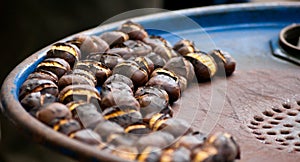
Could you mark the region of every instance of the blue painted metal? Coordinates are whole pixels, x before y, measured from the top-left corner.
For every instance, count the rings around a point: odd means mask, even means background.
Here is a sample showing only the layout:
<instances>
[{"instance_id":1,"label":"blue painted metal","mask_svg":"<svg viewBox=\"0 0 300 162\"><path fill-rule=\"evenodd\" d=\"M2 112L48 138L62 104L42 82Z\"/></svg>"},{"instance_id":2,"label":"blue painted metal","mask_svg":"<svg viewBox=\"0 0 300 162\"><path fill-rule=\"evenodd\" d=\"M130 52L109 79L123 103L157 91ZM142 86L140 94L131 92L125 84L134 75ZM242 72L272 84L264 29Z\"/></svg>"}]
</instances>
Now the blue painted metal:
<instances>
[{"instance_id":1,"label":"blue painted metal","mask_svg":"<svg viewBox=\"0 0 300 162\"><path fill-rule=\"evenodd\" d=\"M284 27L292 23L300 23L300 3L270 3L266 4L251 4L229 5L224 5L212 7L189 9L180 11L163 13L141 17L134 18L133 21L141 23L151 35L160 35L168 40L173 44L181 38L189 39L194 41L200 50L205 51L213 50L211 48L220 48L232 54L239 64L238 69L263 68L272 68L280 66L281 68L290 67L295 65L272 56L269 43L271 39L277 38L280 30ZM93 152L93 150L75 143L67 137L58 135L50 129L43 125L27 114L18 101L18 95L20 87L26 78L44 58L47 50L49 46L37 52L17 66L9 75L2 86L1 95L1 102L5 112L12 121L27 131L45 140L48 144L55 143L54 145L64 150L63 152L71 156L85 152L90 151L90 155L99 159L116 160L112 157L104 157L105 155ZM79 33L77 34L89 34L98 35L105 31L116 29L123 21L102 26ZM73 35L60 41L69 40ZM38 132L38 128L46 130ZM54 141L61 138L63 141ZM76 145L76 149L72 148Z\"/></svg>"}]
</instances>

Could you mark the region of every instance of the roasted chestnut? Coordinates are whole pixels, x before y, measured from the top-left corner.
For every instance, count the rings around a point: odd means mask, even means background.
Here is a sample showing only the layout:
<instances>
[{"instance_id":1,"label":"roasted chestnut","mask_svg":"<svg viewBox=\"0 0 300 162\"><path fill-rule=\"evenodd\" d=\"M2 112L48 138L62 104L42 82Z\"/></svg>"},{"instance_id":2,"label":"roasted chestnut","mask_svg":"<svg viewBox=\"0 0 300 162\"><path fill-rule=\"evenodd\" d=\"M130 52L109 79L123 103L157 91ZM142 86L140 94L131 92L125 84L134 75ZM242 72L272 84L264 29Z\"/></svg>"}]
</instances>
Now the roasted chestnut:
<instances>
[{"instance_id":1,"label":"roasted chestnut","mask_svg":"<svg viewBox=\"0 0 300 162\"><path fill-rule=\"evenodd\" d=\"M37 92L33 92L26 95L21 99L21 103L24 108L28 111L31 111L33 109L38 109L34 111L37 111L42 106L45 104L52 103L56 101L56 97L53 95L49 93L42 93L39 91ZM35 117L35 113L31 115L34 115Z\"/></svg>"},{"instance_id":2,"label":"roasted chestnut","mask_svg":"<svg viewBox=\"0 0 300 162\"><path fill-rule=\"evenodd\" d=\"M161 148L150 146L147 147L143 150L141 151L139 155L138 155L136 160L140 162L158 162L161 156L162 151Z\"/></svg>"},{"instance_id":3,"label":"roasted chestnut","mask_svg":"<svg viewBox=\"0 0 300 162\"><path fill-rule=\"evenodd\" d=\"M84 104L79 104L75 109L76 113L74 117L76 119L81 123L84 128L88 128L93 129L95 128L97 124L103 121L104 121L104 119L101 113L97 111L97 107L90 103L86 103Z\"/></svg>"},{"instance_id":4,"label":"roasted chestnut","mask_svg":"<svg viewBox=\"0 0 300 162\"><path fill-rule=\"evenodd\" d=\"M125 160L129 160L131 161L135 160L138 154L138 152L137 148L136 148L132 146L127 146L122 145L115 147L111 152L111 154L119 157Z\"/></svg>"},{"instance_id":5,"label":"roasted chestnut","mask_svg":"<svg viewBox=\"0 0 300 162\"><path fill-rule=\"evenodd\" d=\"M53 81L56 85L58 83L58 79L57 74L56 76L53 72L44 70L39 70L41 71L35 71L28 76L27 79L27 80L32 79L42 79L49 80Z\"/></svg>"},{"instance_id":6,"label":"roasted chestnut","mask_svg":"<svg viewBox=\"0 0 300 162\"><path fill-rule=\"evenodd\" d=\"M176 162L174 161L183 162L190 162L191 158L190 160L190 154L191 154L190 150L187 149L183 147L180 147L176 149L171 148L163 150L160 158L160 161L172 161Z\"/></svg>"},{"instance_id":7,"label":"roasted chestnut","mask_svg":"<svg viewBox=\"0 0 300 162\"><path fill-rule=\"evenodd\" d=\"M97 79L95 75L90 71L85 70L81 69L73 69L73 71L71 73L75 75L78 75L83 77L87 80L89 80L88 82L94 83L91 85L97 85Z\"/></svg>"},{"instance_id":8,"label":"roasted chestnut","mask_svg":"<svg viewBox=\"0 0 300 162\"><path fill-rule=\"evenodd\" d=\"M192 63L194 68L195 74L197 78L198 82L201 82L209 80L216 74L217 70L217 65L213 58L210 56L202 52L197 52L199 53L188 53L187 55L183 56Z\"/></svg>"},{"instance_id":9,"label":"roasted chestnut","mask_svg":"<svg viewBox=\"0 0 300 162\"><path fill-rule=\"evenodd\" d=\"M176 74L170 71L166 71L168 70L157 68L159 69L156 69L152 72L151 77L147 83L146 82L146 86L152 86L163 89L168 93L169 97L169 102L172 103L178 100L181 94L180 86L179 83L179 79L176 75Z\"/></svg>"},{"instance_id":10,"label":"roasted chestnut","mask_svg":"<svg viewBox=\"0 0 300 162\"><path fill-rule=\"evenodd\" d=\"M173 49L177 51L177 52L183 56L184 56L189 53L196 53L194 52L198 51L195 47L194 42L191 41L186 39L181 39L183 40L180 40L174 44Z\"/></svg>"},{"instance_id":11,"label":"roasted chestnut","mask_svg":"<svg viewBox=\"0 0 300 162\"><path fill-rule=\"evenodd\" d=\"M105 121L98 123L94 130L97 133L101 136L104 141L107 141L108 136L112 134L120 134L124 133L124 128L122 127L118 124L114 122L108 121Z\"/></svg>"},{"instance_id":12,"label":"roasted chestnut","mask_svg":"<svg viewBox=\"0 0 300 162\"><path fill-rule=\"evenodd\" d=\"M150 59L154 65L154 69L158 68L162 68L166 63L166 60L159 55L155 53L152 52L149 54L145 56Z\"/></svg>"},{"instance_id":13,"label":"roasted chestnut","mask_svg":"<svg viewBox=\"0 0 300 162\"><path fill-rule=\"evenodd\" d=\"M193 79L195 75L194 68L192 64L187 60L183 57L175 57L168 60L168 61L164 66L163 68L173 72L178 76L181 76L187 79L188 82L191 82Z\"/></svg>"},{"instance_id":14,"label":"roasted chestnut","mask_svg":"<svg viewBox=\"0 0 300 162\"><path fill-rule=\"evenodd\" d=\"M167 40L160 36L152 35L143 39L143 42L151 46L152 48L153 49L157 47L158 46L164 45L170 47L171 47L171 45Z\"/></svg>"},{"instance_id":15,"label":"roasted chestnut","mask_svg":"<svg viewBox=\"0 0 300 162\"><path fill-rule=\"evenodd\" d=\"M59 92L58 89L57 85L52 81L50 80L41 79L33 78L34 79L29 79L25 81L22 85L20 89L19 95L19 99L21 100L27 95L31 93L39 92L42 94L48 93L54 95L52 96L57 96Z\"/></svg>"},{"instance_id":16,"label":"roasted chestnut","mask_svg":"<svg viewBox=\"0 0 300 162\"><path fill-rule=\"evenodd\" d=\"M99 37L108 43L109 46L112 47L118 44L124 43L123 42L128 40L129 38L128 34L125 33L121 31L110 31L102 33Z\"/></svg>"},{"instance_id":17,"label":"roasted chestnut","mask_svg":"<svg viewBox=\"0 0 300 162\"><path fill-rule=\"evenodd\" d=\"M170 47L163 45L159 46L156 46L153 50L153 52L159 55L166 60L168 60L174 57L178 56L178 54Z\"/></svg>"},{"instance_id":18,"label":"roasted chestnut","mask_svg":"<svg viewBox=\"0 0 300 162\"><path fill-rule=\"evenodd\" d=\"M85 77L82 75L78 75L71 73L70 74L66 74L62 76L59 80L58 85L59 89L62 89L69 85L84 84L86 85L95 86L94 82L86 77Z\"/></svg>"},{"instance_id":19,"label":"roasted chestnut","mask_svg":"<svg viewBox=\"0 0 300 162\"><path fill-rule=\"evenodd\" d=\"M53 127L55 125L61 121L59 120L67 119L71 119L72 115L69 109L63 104L56 102L48 104L47 104L42 107L37 113L36 115L37 119L49 126Z\"/></svg>"},{"instance_id":20,"label":"roasted chestnut","mask_svg":"<svg viewBox=\"0 0 300 162\"><path fill-rule=\"evenodd\" d=\"M145 31L143 26L137 23L135 23L131 21L127 21L121 25L118 30L122 31L123 32L128 34L130 39L141 40L142 40L147 37L148 37L148 35L146 31Z\"/></svg>"},{"instance_id":21,"label":"roasted chestnut","mask_svg":"<svg viewBox=\"0 0 300 162\"><path fill-rule=\"evenodd\" d=\"M83 59L85 59L88 54L98 52L104 52L108 50L109 49L109 45L103 40L100 37L96 36L83 35L79 35L68 41L67 42L74 44L80 49L81 53Z\"/></svg>"},{"instance_id":22,"label":"roasted chestnut","mask_svg":"<svg viewBox=\"0 0 300 162\"><path fill-rule=\"evenodd\" d=\"M134 86L132 80L129 78L123 75L118 74L114 74L112 75L104 82L103 87L107 87L105 86L108 85L114 82L120 82L124 83L129 86L132 90L134 90Z\"/></svg>"},{"instance_id":23,"label":"roasted chestnut","mask_svg":"<svg viewBox=\"0 0 300 162\"><path fill-rule=\"evenodd\" d=\"M166 119L164 119L156 121L152 129L155 131L159 130L170 133L171 134L176 138L182 136L182 135L186 135L192 133L193 129L192 131L191 125L184 120L180 119L170 118Z\"/></svg>"},{"instance_id":24,"label":"roasted chestnut","mask_svg":"<svg viewBox=\"0 0 300 162\"><path fill-rule=\"evenodd\" d=\"M79 61L75 64L74 69L80 69L84 70L89 71L96 76L97 80L97 85L102 85L105 80L112 74L112 71L105 65L100 62L92 60L82 60L80 61Z\"/></svg>"},{"instance_id":25,"label":"roasted chestnut","mask_svg":"<svg viewBox=\"0 0 300 162\"><path fill-rule=\"evenodd\" d=\"M138 139L136 145L137 147L140 152L144 150L148 147L154 147L158 148L163 149L170 147L175 141L175 140L174 136L166 132L165 132L157 131L159 132L154 132L143 136Z\"/></svg>"},{"instance_id":26,"label":"roasted chestnut","mask_svg":"<svg viewBox=\"0 0 300 162\"><path fill-rule=\"evenodd\" d=\"M119 105L121 106L115 106L105 109L102 113L105 119L108 120L115 122L123 127L127 127L127 126L132 124L141 122L142 120L142 116L136 107L129 106L123 105Z\"/></svg>"},{"instance_id":27,"label":"roasted chestnut","mask_svg":"<svg viewBox=\"0 0 300 162\"><path fill-rule=\"evenodd\" d=\"M151 46L150 46L146 44L141 41L137 40L128 40L124 42L123 43L124 46L129 48L133 50L132 55L133 56L135 57L144 56L150 53L151 53L152 49Z\"/></svg>"},{"instance_id":28,"label":"roasted chestnut","mask_svg":"<svg viewBox=\"0 0 300 162\"><path fill-rule=\"evenodd\" d=\"M97 89L94 87L87 85L69 85L60 91L58 98L58 100L62 103L66 104L72 101L81 100L85 101L89 103L93 103L96 107L99 107L101 100L100 95Z\"/></svg>"},{"instance_id":29,"label":"roasted chestnut","mask_svg":"<svg viewBox=\"0 0 300 162\"><path fill-rule=\"evenodd\" d=\"M70 135L70 137L77 140L90 145L99 145L102 141L100 136L96 133L90 129L83 129L81 130L80 130Z\"/></svg>"},{"instance_id":30,"label":"roasted chestnut","mask_svg":"<svg viewBox=\"0 0 300 162\"><path fill-rule=\"evenodd\" d=\"M62 119L64 120L60 120L57 124L56 123L53 127L54 130L62 133L69 136L70 135L75 132L80 130L81 128L81 126L78 121L77 121L73 119Z\"/></svg>"},{"instance_id":31,"label":"roasted chestnut","mask_svg":"<svg viewBox=\"0 0 300 162\"><path fill-rule=\"evenodd\" d=\"M128 47L117 47L119 48L114 48L107 50L106 54L107 53L113 54L117 54L119 55L124 59L126 60L131 58L133 55L132 53L134 52L133 49L132 49Z\"/></svg>"},{"instance_id":32,"label":"roasted chestnut","mask_svg":"<svg viewBox=\"0 0 300 162\"><path fill-rule=\"evenodd\" d=\"M125 133L128 133L139 136L147 134L151 132L151 128L150 130L149 128L146 124L142 123L135 123L130 125L126 127L125 128Z\"/></svg>"},{"instance_id":33,"label":"roasted chestnut","mask_svg":"<svg viewBox=\"0 0 300 162\"><path fill-rule=\"evenodd\" d=\"M74 64L74 63L80 59L81 57L81 53L77 46L74 45L70 43L58 42L60 43L55 43L47 53L46 56L48 58L61 58L68 62L69 63L72 68Z\"/></svg>"},{"instance_id":34,"label":"roasted chestnut","mask_svg":"<svg viewBox=\"0 0 300 162\"><path fill-rule=\"evenodd\" d=\"M146 71L147 71L149 77L150 74L151 76L152 71L153 73L154 67L154 63L147 57L137 57L134 61L143 69Z\"/></svg>"},{"instance_id":35,"label":"roasted chestnut","mask_svg":"<svg viewBox=\"0 0 300 162\"><path fill-rule=\"evenodd\" d=\"M113 53L92 53L87 56L87 59L92 60L98 61L110 68L111 70L118 64L124 61L124 60L120 55Z\"/></svg>"},{"instance_id":36,"label":"roasted chestnut","mask_svg":"<svg viewBox=\"0 0 300 162\"><path fill-rule=\"evenodd\" d=\"M217 64L218 68L218 70L217 74L222 75L222 72L219 71L224 69L226 76L230 76L234 71L236 66L236 61L231 57L229 53L219 50L214 50L210 52L209 51L208 55L212 56Z\"/></svg>"},{"instance_id":37,"label":"roasted chestnut","mask_svg":"<svg viewBox=\"0 0 300 162\"><path fill-rule=\"evenodd\" d=\"M138 64L132 61L125 61L125 62L118 64L113 70L113 74L120 74L125 76L131 79L135 87L138 87L144 85L148 80L148 75L146 71L137 65Z\"/></svg>"},{"instance_id":38,"label":"roasted chestnut","mask_svg":"<svg viewBox=\"0 0 300 162\"><path fill-rule=\"evenodd\" d=\"M44 70L52 72L57 75L58 79L59 78L67 72L71 70L71 68L68 62L67 63L64 59L58 58L48 58L39 63L36 69L36 71L39 71Z\"/></svg>"}]
</instances>

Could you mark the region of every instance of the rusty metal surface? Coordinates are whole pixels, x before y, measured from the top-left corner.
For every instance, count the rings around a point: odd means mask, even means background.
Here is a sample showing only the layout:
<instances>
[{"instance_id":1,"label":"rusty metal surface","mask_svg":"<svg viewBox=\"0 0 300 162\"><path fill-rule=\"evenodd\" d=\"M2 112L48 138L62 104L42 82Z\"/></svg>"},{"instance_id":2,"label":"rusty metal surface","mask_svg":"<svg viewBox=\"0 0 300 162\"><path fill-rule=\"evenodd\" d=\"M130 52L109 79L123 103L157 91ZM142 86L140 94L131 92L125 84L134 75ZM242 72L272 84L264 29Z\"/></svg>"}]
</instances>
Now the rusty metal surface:
<instances>
[{"instance_id":1,"label":"rusty metal surface","mask_svg":"<svg viewBox=\"0 0 300 162\"><path fill-rule=\"evenodd\" d=\"M217 47L229 51L237 61L238 67L233 76L226 78L221 78L217 77L210 83L204 83L197 85L193 84L184 92L183 96L179 102L175 103L174 108L176 112L175 117L187 119L192 125L194 129L208 133L218 131L225 131L230 133L236 137L242 151L241 157L243 161L297 161L300 157L299 151L289 151L289 149L276 149L280 144L273 140L269 141L258 139L258 135L254 132L251 122L265 111L277 106L282 108L282 103L289 100L296 106L297 96L299 95L300 85L299 67L290 63L272 57L269 46L269 40L274 37L281 27L290 21L287 21L278 25L244 26L236 26L220 30L207 27L208 33ZM57 151L61 152L78 160L87 161L85 160L121 161L121 159L103 153L54 131L38 121L27 113L17 100L18 88L23 81L25 76L32 71L32 67L38 62L42 60L45 54L47 47L25 60L12 71L6 79L1 90L1 103L3 104L4 112L13 123L32 139ZM270 9L278 7L300 7L300 3L283 3L275 4L273 3L268 5L264 4L238 5L232 5L228 8L223 6L216 8L209 7L185 11L181 13L191 14L194 13L200 15L206 13L210 13L215 14L214 11L236 10L244 8L252 8L254 12L255 9L264 6ZM84 32L88 34L97 34L103 31L115 28L120 23L117 23ZM136 21L143 21L148 24L159 16L163 19L171 18L165 14L145 18L137 18ZM182 35L188 39L197 40L197 36L193 31ZM300 131L298 126L292 129L293 133L296 134ZM280 128L273 127L274 131L280 132ZM265 139L273 139L267 134L265 134ZM293 144L293 148L298 148L297 144ZM300 137L294 136L295 142ZM166 37L172 39L170 35L166 35ZM258 129L262 129L262 127L254 126ZM237 27L242 30L236 31ZM264 125L261 121L259 125ZM296 115L298 117L299 110Z\"/></svg>"}]
</instances>

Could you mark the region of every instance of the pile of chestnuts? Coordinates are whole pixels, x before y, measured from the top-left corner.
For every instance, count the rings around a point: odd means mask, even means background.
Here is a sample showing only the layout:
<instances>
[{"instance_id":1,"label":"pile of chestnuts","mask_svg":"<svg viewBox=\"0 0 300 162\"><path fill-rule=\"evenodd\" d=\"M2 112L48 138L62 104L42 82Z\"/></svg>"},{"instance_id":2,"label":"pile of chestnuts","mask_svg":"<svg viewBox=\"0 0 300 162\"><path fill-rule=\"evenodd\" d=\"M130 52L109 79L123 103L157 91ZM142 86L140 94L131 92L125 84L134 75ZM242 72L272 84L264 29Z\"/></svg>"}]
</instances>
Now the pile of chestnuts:
<instances>
[{"instance_id":1,"label":"pile of chestnuts","mask_svg":"<svg viewBox=\"0 0 300 162\"><path fill-rule=\"evenodd\" d=\"M24 108L33 116L56 131L64 134L71 138L96 147L96 148L127 160L147 161L190 161L201 162L233 161L239 158L240 154L239 146L231 135L224 133L215 133L206 137L201 133L193 130L187 122L181 119L172 118L173 114L172 104L180 98L182 93L193 80L204 82L221 73L219 69L223 69L228 77L234 72L236 63L230 55L220 50L216 50L206 53L196 49L192 41L184 39L180 40L173 46L166 40L159 36L149 36L145 29L141 25L128 20L115 31L108 31L98 35L78 35L67 41L53 44L46 54L46 58L39 63L33 73L31 73L20 88L19 99Z\"/></svg>"}]
</instances>

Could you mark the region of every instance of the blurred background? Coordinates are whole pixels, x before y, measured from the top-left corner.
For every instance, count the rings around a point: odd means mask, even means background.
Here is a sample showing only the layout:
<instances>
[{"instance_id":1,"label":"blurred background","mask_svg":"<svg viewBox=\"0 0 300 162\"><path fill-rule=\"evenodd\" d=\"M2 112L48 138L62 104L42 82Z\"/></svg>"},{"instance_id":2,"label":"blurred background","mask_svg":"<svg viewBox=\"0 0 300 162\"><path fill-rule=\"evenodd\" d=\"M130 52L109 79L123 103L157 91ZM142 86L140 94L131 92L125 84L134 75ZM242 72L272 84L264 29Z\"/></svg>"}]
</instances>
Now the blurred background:
<instances>
[{"instance_id":1,"label":"blurred background","mask_svg":"<svg viewBox=\"0 0 300 162\"><path fill-rule=\"evenodd\" d=\"M92 28L100 24L104 21L114 16L130 10L142 8L162 8L172 10L220 4L248 2L254 3L259 2L271 2L271 0L216 0L212 1L206 0L119 0L88 0L84 1L76 0L32 0L26 1L22 0L6 1L2 0L0 6L1 34L0 43L1 47L0 72L0 81L1 85L5 78L13 68L30 55L44 47L70 35ZM57 162L74 162L74 160L57 153L31 141L18 130L5 118L3 114L0 114L0 162L49 162L55 160Z\"/></svg>"}]
</instances>

